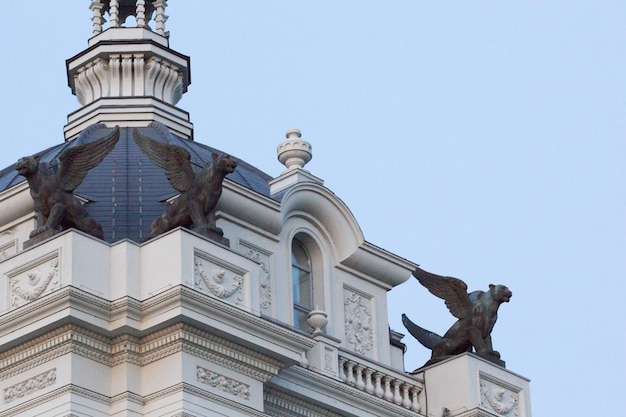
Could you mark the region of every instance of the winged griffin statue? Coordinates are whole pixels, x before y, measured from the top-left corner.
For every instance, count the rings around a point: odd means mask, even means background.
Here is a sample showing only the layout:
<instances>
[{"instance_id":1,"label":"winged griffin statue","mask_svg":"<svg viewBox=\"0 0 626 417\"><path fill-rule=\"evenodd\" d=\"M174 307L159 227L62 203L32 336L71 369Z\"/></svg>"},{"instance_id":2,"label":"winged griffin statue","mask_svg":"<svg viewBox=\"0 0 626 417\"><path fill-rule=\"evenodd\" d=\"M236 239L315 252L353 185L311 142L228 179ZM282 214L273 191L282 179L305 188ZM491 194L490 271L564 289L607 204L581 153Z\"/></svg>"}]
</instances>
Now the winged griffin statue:
<instances>
[{"instance_id":1,"label":"winged griffin statue","mask_svg":"<svg viewBox=\"0 0 626 417\"><path fill-rule=\"evenodd\" d=\"M475 350L476 354L488 360L501 366L505 365L497 351L493 350L492 344L491 333L496 322L498 309L501 303L509 301L513 293L505 286L490 284L489 291L475 291L468 294L466 284L461 280L456 278L436 275L417 268L413 273L416 279L434 295L444 300L446 305L452 314L458 319L442 337L415 324L403 313L402 320L405 327L422 345L432 350L432 357L424 366L436 363L451 356Z\"/></svg>"},{"instance_id":2,"label":"winged griffin statue","mask_svg":"<svg viewBox=\"0 0 626 417\"><path fill-rule=\"evenodd\" d=\"M119 127L116 126L112 133L103 138L89 143L72 147L62 152L59 156L59 169L54 173L48 163L40 162L41 155L36 155L20 158L15 166L18 173L27 179L34 204L36 227L30 234L30 239L49 230L55 233L72 228L77 229L98 238L103 239L103 231L101 226L96 220L89 216L87 211L72 193L83 181L89 170L99 165L106 156L115 146L119 138Z\"/></svg>"},{"instance_id":3,"label":"winged griffin statue","mask_svg":"<svg viewBox=\"0 0 626 417\"><path fill-rule=\"evenodd\" d=\"M189 152L179 146L160 142L143 135L136 128L133 133L135 141L139 147L156 165L165 170L167 178L173 188L180 192L180 196L166 210L162 215L154 220L150 229L150 237L154 237L180 226L189 228L210 238L212 233L223 237L223 231L216 226L215 212L218 201L222 193L222 184L226 175L234 172L238 162L228 155L213 153L212 160L207 163L203 169L196 173L193 169Z\"/></svg>"}]
</instances>

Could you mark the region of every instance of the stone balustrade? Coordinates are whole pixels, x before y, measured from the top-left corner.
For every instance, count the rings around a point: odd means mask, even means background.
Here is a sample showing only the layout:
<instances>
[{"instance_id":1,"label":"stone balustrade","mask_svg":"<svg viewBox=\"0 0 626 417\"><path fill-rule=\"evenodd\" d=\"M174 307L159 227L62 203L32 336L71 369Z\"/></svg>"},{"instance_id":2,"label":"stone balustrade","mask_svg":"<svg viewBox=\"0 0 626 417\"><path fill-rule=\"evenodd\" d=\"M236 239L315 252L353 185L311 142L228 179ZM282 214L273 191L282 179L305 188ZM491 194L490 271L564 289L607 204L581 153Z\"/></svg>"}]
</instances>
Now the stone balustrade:
<instances>
[{"instance_id":1,"label":"stone balustrade","mask_svg":"<svg viewBox=\"0 0 626 417\"><path fill-rule=\"evenodd\" d=\"M338 360L339 369L338 376L345 383L358 389L395 404L419 413L421 409L418 397L423 388L423 383L416 379L406 376L398 374L393 375L384 367L371 362L364 363L364 358L351 355L346 352L340 352Z\"/></svg>"}]
</instances>

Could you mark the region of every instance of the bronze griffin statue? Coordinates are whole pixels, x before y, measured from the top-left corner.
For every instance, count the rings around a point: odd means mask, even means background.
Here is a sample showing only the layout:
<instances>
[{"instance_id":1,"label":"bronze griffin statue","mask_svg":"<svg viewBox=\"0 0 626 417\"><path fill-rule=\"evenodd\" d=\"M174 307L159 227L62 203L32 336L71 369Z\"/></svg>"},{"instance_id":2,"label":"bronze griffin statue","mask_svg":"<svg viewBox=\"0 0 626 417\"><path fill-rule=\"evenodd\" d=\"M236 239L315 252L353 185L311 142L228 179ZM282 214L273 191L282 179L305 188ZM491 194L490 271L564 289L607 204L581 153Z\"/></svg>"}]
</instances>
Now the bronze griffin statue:
<instances>
[{"instance_id":1,"label":"bronze griffin statue","mask_svg":"<svg viewBox=\"0 0 626 417\"><path fill-rule=\"evenodd\" d=\"M234 172L238 162L228 155L213 153L211 161L207 163L203 169L194 173L189 152L178 146L157 141L145 136L135 129L133 133L135 141L139 147L156 165L165 170L167 178L173 188L180 192L180 196L166 210L162 215L153 221L150 228L150 238L155 237L179 226L188 228L208 237L223 236L223 231L216 226L215 212L218 201L222 193L222 184L226 175Z\"/></svg>"},{"instance_id":2,"label":"bronze griffin statue","mask_svg":"<svg viewBox=\"0 0 626 417\"><path fill-rule=\"evenodd\" d=\"M34 204L36 227L30 234L30 239L45 232L57 233L70 228L74 228L103 240L103 231L101 226L96 220L89 216L87 211L72 193L83 181L89 170L99 165L106 156L115 146L119 138L119 127L116 126L113 132L104 138L85 144L72 147L62 152L59 156L59 169L54 173L48 164L40 161L41 155L28 156L19 159L15 167L18 173L27 179Z\"/></svg>"},{"instance_id":3,"label":"bronze griffin statue","mask_svg":"<svg viewBox=\"0 0 626 417\"><path fill-rule=\"evenodd\" d=\"M436 363L451 356L474 350L477 355L501 366L505 366L505 362L500 359L500 354L492 348L491 333L496 322L498 309L501 303L509 301L513 293L505 286L491 284L488 292L477 291L467 294L467 285L462 281L456 278L435 275L418 268L413 273L420 283L436 296L443 299L450 312L458 319L442 337L415 324L403 313L402 320L405 327L422 345L432 350L432 357L424 366Z\"/></svg>"}]
</instances>

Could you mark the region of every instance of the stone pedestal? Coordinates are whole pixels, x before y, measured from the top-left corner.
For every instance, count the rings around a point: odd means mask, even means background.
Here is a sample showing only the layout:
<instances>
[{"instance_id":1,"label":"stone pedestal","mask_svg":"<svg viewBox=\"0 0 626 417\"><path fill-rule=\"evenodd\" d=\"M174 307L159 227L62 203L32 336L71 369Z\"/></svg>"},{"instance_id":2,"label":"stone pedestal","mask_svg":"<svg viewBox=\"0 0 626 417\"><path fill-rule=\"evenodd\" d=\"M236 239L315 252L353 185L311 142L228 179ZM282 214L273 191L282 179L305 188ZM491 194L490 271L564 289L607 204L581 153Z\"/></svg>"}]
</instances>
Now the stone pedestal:
<instances>
[{"instance_id":1,"label":"stone pedestal","mask_svg":"<svg viewBox=\"0 0 626 417\"><path fill-rule=\"evenodd\" d=\"M224 246L229 247L230 247L230 242L228 238L223 237L223 235L217 233L211 230L205 229L193 229L192 231L198 234L216 242Z\"/></svg>"},{"instance_id":2,"label":"stone pedestal","mask_svg":"<svg viewBox=\"0 0 626 417\"><path fill-rule=\"evenodd\" d=\"M422 369L415 375L419 378L423 378L427 392L425 412L427 416L438 417L444 415L468 417L496 416L517 417L531 417L529 380L470 353L465 353Z\"/></svg>"},{"instance_id":3,"label":"stone pedestal","mask_svg":"<svg viewBox=\"0 0 626 417\"><path fill-rule=\"evenodd\" d=\"M34 245L52 237L58 233L57 231L53 230L48 230L34 236L28 240L23 243L23 250L24 250Z\"/></svg>"}]
</instances>

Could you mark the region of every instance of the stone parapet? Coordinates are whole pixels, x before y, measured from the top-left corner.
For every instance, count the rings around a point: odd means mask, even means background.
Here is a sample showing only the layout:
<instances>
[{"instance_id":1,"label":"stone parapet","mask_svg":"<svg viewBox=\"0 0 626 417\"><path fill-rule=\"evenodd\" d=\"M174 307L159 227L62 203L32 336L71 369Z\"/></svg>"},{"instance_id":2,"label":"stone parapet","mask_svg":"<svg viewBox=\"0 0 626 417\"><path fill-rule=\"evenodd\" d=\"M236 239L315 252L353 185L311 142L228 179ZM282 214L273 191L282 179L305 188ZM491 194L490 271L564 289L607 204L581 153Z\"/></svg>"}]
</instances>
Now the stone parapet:
<instances>
[{"instance_id":1,"label":"stone parapet","mask_svg":"<svg viewBox=\"0 0 626 417\"><path fill-rule=\"evenodd\" d=\"M430 416L438 416L443 415L468 417L479 416L531 417L529 380L510 371L470 353L464 353L433 365L418 370L414 375L424 380L426 392L425 415Z\"/></svg>"}]
</instances>

